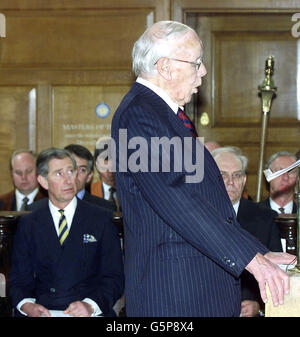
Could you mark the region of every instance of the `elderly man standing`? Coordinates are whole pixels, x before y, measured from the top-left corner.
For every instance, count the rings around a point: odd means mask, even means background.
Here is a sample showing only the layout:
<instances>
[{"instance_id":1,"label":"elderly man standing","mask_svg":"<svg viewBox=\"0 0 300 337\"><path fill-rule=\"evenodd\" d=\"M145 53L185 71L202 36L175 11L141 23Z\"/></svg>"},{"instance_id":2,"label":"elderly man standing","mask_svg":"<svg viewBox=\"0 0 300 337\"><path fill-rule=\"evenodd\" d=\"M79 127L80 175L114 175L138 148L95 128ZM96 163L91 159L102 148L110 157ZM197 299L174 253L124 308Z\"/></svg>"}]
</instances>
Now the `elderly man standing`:
<instances>
[{"instance_id":1,"label":"elderly man standing","mask_svg":"<svg viewBox=\"0 0 300 337\"><path fill-rule=\"evenodd\" d=\"M126 312L128 316L240 316L241 306L239 276L245 268L252 273L258 281L262 298L266 302L266 283L269 284L274 304L283 303L284 295L289 289L289 278L275 263L289 263L295 258L287 253L272 253L254 237L240 227L236 220L235 213L227 194L220 172L208 150L195 138L197 134L192 122L187 117L182 108L198 90L207 71L203 62L203 45L195 31L182 23L170 21L162 21L154 24L146 30L136 42L133 49L133 70L138 78L114 114L112 125L112 134L116 147L116 184L124 216L125 242ZM191 177L191 169L176 160L181 157L175 150L175 146L169 146L168 156L164 150L152 154L152 145L159 140L166 141L171 139L182 144L188 141L190 146L185 146L181 158L196 159L203 150L203 179ZM170 172L165 171L162 167L166 159L170 159ZM133 145L138 141L142 142L138 149ZM122 150L125 141L127 152Z\"/></svg>"},{"instance_id":2,"label":"elderly man standing","mask_svg":"<svg viewBox=\"0 0 300 337\"><path fill-rule=\"evenodd\" d=\"M35 201L47 197L47 192L39 188L37 179L36 166L36 158L32 151L28 150L18 150L12 153L10 163L10 167L12 179L15 189L1 196L0 197L0 210L5 211L18 211L27 210L27 206L31 204Z\"/></svg>"},{"instance_id":3,"label":"elderly man standing","mask_svg":"<svg viewBox=\"0 0 300 337\"><path fill-rule=\"evenodd\" d=\"M120 243L116 228L112 223L111 213L95 205L76 198L76 162L67 150L52 148L41 151L37 159L38 182L48 191L49 199L41 200L38 208L31 213L21 217L18 226L13 248L11 272L10 277L10 295L17 314L27 315L32 317L51 316L51 310L60 311L72 316L111 316L115 315L112 308L123 292L123 264Z\"/></svg>"},{"instance_id":4,"label":"elderly man standing","mask_svg":"<svg viewBox=\"0 0 300 337\"><path fill-rule=\"evenodd\" d=\"M256 237L268 248L272 251L278 252L282 251L278 225L273 220L278 214L271 210L261 207L252 201L242 197L247 178L246 173L248 160L237 147L220 147L211 152L220 170L224 183L225 187L237 216L237 219L242 228L246 230ZM263 304L261 300L257 283L253 277L249 272L244 271L241 276L242 301L241 316L257 316L259 312L263 309Z\"/></svg>"}]
</instances>

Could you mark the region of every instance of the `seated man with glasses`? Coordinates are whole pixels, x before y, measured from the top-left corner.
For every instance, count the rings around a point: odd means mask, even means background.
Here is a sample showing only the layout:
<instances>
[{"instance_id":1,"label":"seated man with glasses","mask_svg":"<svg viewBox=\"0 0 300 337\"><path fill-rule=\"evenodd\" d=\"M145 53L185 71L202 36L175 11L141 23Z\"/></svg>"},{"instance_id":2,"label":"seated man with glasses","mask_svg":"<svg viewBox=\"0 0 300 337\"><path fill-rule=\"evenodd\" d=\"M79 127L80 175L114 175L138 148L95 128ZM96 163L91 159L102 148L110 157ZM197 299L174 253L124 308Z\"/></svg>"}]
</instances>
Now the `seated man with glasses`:
<instances>
[{"instance_id":1,"label":"seated man with glasses","mask_svg":"<svg viewBox=\"0 0 300 337\"><path fill-rule=\"evenodd\" d=\"M285 173L269 182L269 196L266 200L262 200L260 204L276 211L278 214L283 213L289 214L297 212L296 205L294 198L295 188L297 182L298 172L298 168L297 168ZM271 169L272 173L280 170L286 168L297 161L297 158L294 154L287 151L281 151L275 153L271 155L266 164L264 169Z\"/></svg>"},{"instance_id":2,"label":"seated man with glasses","mask_svg":"<svg viewBox=\"0 0 300 337\"><path fill-rule=\"evenodd\" d=\"M239 148L233 147L220 147L211 152L220 170L227 192L237 216L237 219L243 229L245 229L257 238L267 247L272 251L282 251L279 229L274 220L277 214L273 211L262 207L250 200L246 200L242 196L246 180L246 171L248 160L241 152ZM257 316L263 308L263 304L261 300L257 283L253 277L249 272L245 271L241 274L242 298L241 317L252 316Z\"/></svg>"}]
</instances>

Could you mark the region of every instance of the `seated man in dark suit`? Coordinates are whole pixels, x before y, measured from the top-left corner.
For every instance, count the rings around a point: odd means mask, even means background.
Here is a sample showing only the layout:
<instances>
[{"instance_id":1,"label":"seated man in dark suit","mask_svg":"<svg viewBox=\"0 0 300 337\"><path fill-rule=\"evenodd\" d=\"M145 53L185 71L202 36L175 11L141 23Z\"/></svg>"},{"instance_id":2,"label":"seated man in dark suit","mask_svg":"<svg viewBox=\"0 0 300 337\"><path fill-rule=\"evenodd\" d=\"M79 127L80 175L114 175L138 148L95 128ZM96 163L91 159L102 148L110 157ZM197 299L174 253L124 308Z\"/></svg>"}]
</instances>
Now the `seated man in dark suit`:
<instances>
[{"instance_id":1,"label":"seated man in dark suit","mask_svg":"<svg viewBox=\"0 0 300 337\"><path fill-rule=\"evenodd\" d=\"M95 196L91 194L87 191L87 187L91 182L93 178L94 159L93 156L89 150L83 146L76 144L71 144L65 147L65 148L71 153L75 160L77 165L77 182L76 180L77 188L77 197L81 199L98 205L99 206L107 208L114 211L114 204L105 199Z\"/></svg>"},{"instance_id":2,"label":"seated man in dark suit","mask_svg":"<svg viewBox=\"0 0 300 337\"><path fill-rule=\"evenodd\" d=\"M123 263L119 238L116 228L112 224L111 213L97 206L76 198L76 162L67 150L51 148L41 152L37 159L38 182L48 191L49 199L44 199L39 207L31 213L20 217L14 243L13 249L9 288L15 313L21 313L32 317L51 316L50 310L59 310L72 316L96 316L100 315L109 316L114 315L112 308L123 293L124 285Z\"/></svg>"},{"instance_id":3,"label":"seated man in dark suit","mask_svg":"<svg viewBox=\"0 0 300 337\"><path fill-rule=\"evenodd\" d=\"M47 193L43 189L39 188L36 171L36 158L32 151L28 150L17 150L12 154L10 162L10 167L12 179L14 186L14 190L11 191L0 196L0 211L21 211L27 209L27 205L29 205L35 201L47 197Z\"/></svg>"},{"instance_id":4,"label":"seated man in dark suit","mask_svg":"<svg viewBox=\"0 0 300 337\"><path fill-rule=\"evenodd\" d=\"M243 192L246 181L247 158L241 152L237 147L221 147L212 151L212 154L221 172L226 189L232 203L234 209L237 214L237 219L243 229L245 229L257 238L267 247L271 250L277 252L282 251L280 237L279 228L273 219L278 215L274 211L260 207L259 205L242 197ZM263 303L261 299L257 283L253 277L249 272L245 271L241 274L242 301L241 316L256 316L263 307Z\"/></svg>"},{"instance_id":5,"label":"seated man in dark suit","mask_svg":"<svg viewBox=\"0 0 300 337\"><path fill-rule=\"evenodd\" d=\"M289 214L298 212L294 198L295 188L297 182L298 172L298 168L294 168L294 169L290 171L285 173L278 177L272 180L268 184L269 194L268 198L260 202L260 204L266 207L275 210L279 214L284 213ZM289 166L297 161L297 158L294 154L287 151L282 151L272 154L269 158L265 166L265 169L269 169L273 172L283 169Z\"/></svg>"}]
</instances>

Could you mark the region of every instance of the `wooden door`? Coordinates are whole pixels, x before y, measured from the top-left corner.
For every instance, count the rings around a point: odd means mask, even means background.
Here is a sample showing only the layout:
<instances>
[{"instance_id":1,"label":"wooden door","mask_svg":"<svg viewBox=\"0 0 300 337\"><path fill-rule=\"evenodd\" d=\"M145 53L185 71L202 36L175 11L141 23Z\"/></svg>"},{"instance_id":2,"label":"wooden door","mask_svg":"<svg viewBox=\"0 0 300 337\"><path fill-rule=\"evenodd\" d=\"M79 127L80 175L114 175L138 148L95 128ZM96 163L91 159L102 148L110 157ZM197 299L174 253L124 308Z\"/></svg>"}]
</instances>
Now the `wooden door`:
<instances>
[{"instance_id":1,"label":"wooden door","mask_svg":"<svg viewBox=\"0 0 300 337\"><path fill-rule=\"evenodd\" d=\"M203 80L203 84L198 95L189 106L189 110L194 118L199 135L208 140L217 140L222 146L231 145L240 147L249 159L247 190L254 200L256 196L258 166L260 147L262 114L258 86L262 84L265 76L265 61L271 54L275 61L275 69L273 78L277 91L277 97L273 100L268 123L265 156L265 161L272 153L282 150L286 150L296 153L300 148L299 138L300 134L300 46L299 41L292 32L292 28L295 23L291 19L295 10L268 9L270 10L235 8L233 3L231 8L208 10L200 7L208 1L193 1L193 8L188 7L187 2L180 1L183 15L182 19L199 33L204 45L204 60L208 75ZM264 176L262 186L262 199L267 193ZM218 1L219 5L225 1ZM248 1L250 8L252 3Z\"/></svg>"}]
</instances>

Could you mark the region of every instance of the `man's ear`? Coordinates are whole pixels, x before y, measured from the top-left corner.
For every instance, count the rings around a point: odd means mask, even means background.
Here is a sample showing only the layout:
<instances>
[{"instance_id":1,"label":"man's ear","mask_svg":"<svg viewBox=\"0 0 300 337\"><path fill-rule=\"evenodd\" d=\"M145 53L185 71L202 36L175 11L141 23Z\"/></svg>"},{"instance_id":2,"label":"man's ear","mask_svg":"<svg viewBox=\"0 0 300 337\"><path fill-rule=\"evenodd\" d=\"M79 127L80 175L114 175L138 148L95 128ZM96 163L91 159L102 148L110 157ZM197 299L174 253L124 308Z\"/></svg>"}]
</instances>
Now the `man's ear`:
<instances>
[{"instance_id":1,"label":"man's ear","mask_svg":"<svg viewBox=\"0 0 300 337\"><path fill-rule=\"evenodd\" d=\"M88 184L92 181L94 173L92 172L94 171L91 171L88 176L87 179L86 183Z\"/></svg>"},{"instance_id":2,"label":"man's ear","mask_svg":"<svg viewBox=\"0 0 300 337\"><path fill-rule=\"evenodd\" d=\"M46 190L48 190L48 182L47 178L44 177L40 175L38 175L37 178L38 181L41 186Z\"/></svg>"},{"instance_id":3,"label":"man's ear","mask_svg":"<svg viewBox=\"0 0 300 337\"><path fill-rule=\"evenodd\" d=\"M171 78L170 64L170 60L169 59L165 57L161 57L157 62L156 64L157 66L157 70L160 75L167 80L170 80Z\"/></svg>"}]
</instances>

